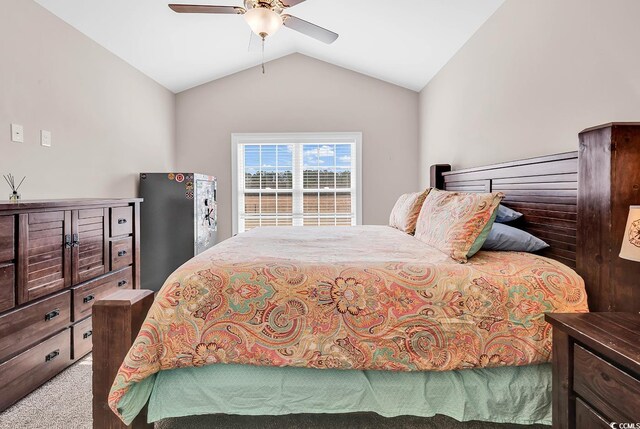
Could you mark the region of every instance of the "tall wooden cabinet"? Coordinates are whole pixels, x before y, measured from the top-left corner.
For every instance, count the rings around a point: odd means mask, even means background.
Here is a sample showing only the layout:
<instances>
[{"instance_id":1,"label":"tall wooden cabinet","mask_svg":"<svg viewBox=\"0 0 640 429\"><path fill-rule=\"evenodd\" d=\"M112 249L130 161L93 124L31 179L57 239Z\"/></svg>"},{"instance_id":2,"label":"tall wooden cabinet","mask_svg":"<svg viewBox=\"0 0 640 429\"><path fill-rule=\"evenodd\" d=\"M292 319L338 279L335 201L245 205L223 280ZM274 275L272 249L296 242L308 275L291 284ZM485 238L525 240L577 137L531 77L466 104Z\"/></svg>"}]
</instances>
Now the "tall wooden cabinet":
<instances>
[{"instance_id":1,"label":"tall wooden cabinet","mask_svg":"<svg viewBox=\"0 0 640 429\"><path fill-rule=\"evenodd\" d=\"M619 258L622 242L630 205L640 205L640 123L611 123L583 131L580 135L578 197L580 210L577 219L577 271L589 286L590 293L589 302L591 311L617 311L636 312L640 311L640 263Z\"/></svg>"},{"instance_id":2,"label":"tall wooden cabinet","mask_svg":"<svg viewBox=\"0 0 640 429\"><path fill-rule=\"evenodd\" d=\"M120 289L140 287L139 221L140 199L112 199L108 200L62 200L22 202L18 204L0 203L0 412L91 351L91 307L95 301Z\"/></svg>"}]
</instances>

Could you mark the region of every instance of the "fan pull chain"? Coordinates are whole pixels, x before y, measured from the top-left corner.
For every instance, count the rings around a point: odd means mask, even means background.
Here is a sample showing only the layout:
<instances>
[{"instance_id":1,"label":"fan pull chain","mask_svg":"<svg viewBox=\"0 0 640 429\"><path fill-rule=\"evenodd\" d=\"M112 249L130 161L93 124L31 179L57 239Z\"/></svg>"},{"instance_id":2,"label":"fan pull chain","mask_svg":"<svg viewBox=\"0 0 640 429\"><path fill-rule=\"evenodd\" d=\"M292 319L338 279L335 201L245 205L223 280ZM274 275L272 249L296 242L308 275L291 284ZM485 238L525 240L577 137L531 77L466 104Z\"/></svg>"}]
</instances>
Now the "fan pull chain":
<instances>
[{"instance_id":1,"label":"fan pull chain","mask_svg":"<svg viewBox=\"0 0 640 429\"><path fill-rule=\"evenodd\" d=\"M265 72L265 37L262 37L262 73L264 76Z\"/></svg>"}]
</instances>

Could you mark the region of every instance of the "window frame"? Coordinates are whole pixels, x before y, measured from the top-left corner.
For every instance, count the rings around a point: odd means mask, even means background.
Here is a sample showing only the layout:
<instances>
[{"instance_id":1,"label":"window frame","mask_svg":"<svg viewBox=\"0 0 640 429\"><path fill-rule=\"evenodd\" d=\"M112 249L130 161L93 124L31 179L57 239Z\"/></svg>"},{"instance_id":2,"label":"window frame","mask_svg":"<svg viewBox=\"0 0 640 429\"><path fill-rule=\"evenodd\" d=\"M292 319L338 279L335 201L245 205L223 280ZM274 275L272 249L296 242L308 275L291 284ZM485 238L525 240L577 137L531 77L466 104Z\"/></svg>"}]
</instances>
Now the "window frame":
<instances>
[{"instance_id":1,"label":"window frame","mask_svg":"<svg viewBox=\"0 0 640 429\"><path fill-rule=\"evenodd\" d=\"M244 161L238 157L238 145L265 144L331 144L350 143L355 145L355 175L352 174L352 180L355 180L355 217L356 225L362 225L362 132L321 132L319 133L233 133L231 137L232 165L232 235L238 234L239 222L239 209L240 193L238 173L242 167L239 163ZM293 193L302 192L302 189L296 190L294 185Z\"/></svg>"}]
</instances>

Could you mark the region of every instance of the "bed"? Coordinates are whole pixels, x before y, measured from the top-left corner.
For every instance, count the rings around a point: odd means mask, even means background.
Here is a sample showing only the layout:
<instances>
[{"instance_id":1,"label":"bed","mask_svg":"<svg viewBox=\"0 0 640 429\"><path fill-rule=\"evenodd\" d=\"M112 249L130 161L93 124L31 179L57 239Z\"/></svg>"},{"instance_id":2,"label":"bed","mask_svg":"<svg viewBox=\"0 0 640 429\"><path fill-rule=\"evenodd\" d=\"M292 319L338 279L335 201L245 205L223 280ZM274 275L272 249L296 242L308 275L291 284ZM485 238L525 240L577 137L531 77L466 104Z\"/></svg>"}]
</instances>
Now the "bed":
<instances>
[{"instance_id":1,"label":"bed","mask_svg":"<svg viewBox=\"0 0 640 429\"><path fill-rule=\"evenodd\" d=\"M113 419L105 408L107 384L122 361L122 351L134 343L114 382L107 402L129 424L148 402L149 420L195 414L269 414L307 412L373 411L386 416L446 414L457 419L517 423L550 423L550 329L543 319L544 312L587 312L586 292L581 278L575 272L575 222L558 222L576 215L577 153L571 153L454 172L447 166L432 167L432 184L442 189L482 192L496 190L507 192L506 203L526 214L521 227L544 236L553 246L542 255L505 252L480 252L466 264L456 263L440 252L403 233L384 226L280 230L265 228L240 235L189 261L168 279L152 306L150 295L120 299L128 309L128 336L113 330L113 309L119 300L97 304L94 310L95 356L103 360L94 379L94 419ZM143 314L151 307L144 325L136 310ZM336 385L346 400L336 401ZM552 180L552 192L540 185ZM107 349L118 357L107 358ZM215 384L215 390L202 387ZM140 335L132 341L142 324Z\"/></svg>"}]
</instances>

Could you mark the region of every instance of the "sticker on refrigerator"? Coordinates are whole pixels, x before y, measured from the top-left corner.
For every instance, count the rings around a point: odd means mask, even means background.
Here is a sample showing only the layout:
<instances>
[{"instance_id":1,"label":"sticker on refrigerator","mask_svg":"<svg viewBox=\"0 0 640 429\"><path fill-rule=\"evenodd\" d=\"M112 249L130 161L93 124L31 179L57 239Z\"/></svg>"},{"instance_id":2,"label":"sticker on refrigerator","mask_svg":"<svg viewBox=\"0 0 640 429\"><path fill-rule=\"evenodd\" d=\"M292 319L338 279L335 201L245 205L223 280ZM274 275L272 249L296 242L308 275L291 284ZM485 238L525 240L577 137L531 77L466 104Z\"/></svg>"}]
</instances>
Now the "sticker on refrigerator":
<instances>
[{"instance_id":1,"label":"sticker on refrigerator","mask_svg":"<svg viewBox=\"0 0 640 429\"><path fill-rule=\"evenodd\" d=\"M193 182L191 181L187 181L185 184L186 190L188 190L193 191L194 189Z\"/></svg>"},{"instance_id":2,"label":"sticker on refrigerator","mask_svg":"<svg viewBox=\"0 0 640 429\"><path fill-rule=\"evenodd\" d=\"M183 182L185 178L183 174L180 173L175 175L175 181L179 183L181 183Z\"/></svg>"},{"instance_id":3,"label":"sticker on refrigerator","mask_svg":"<svg viewBox=\"0 0 640 429\"><path fill-rule=\"evenodd\" d=\"M175 179L175 175L173 173L169 173L167 176L168 180L174 181L173 180Z\"/></svg>"},{"instance_id":4,"label":"sticker on refrigerator","mask_svg":"<svg viewBox=\"0 0 640 429\"><path fill-rule=\"evenodd\" d=\"M194 199L194 192L192 191L186 191L185 195L187 199L191 199L190 200Z\"/></svg>"}]
</instances>

